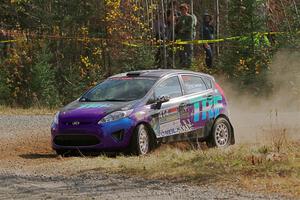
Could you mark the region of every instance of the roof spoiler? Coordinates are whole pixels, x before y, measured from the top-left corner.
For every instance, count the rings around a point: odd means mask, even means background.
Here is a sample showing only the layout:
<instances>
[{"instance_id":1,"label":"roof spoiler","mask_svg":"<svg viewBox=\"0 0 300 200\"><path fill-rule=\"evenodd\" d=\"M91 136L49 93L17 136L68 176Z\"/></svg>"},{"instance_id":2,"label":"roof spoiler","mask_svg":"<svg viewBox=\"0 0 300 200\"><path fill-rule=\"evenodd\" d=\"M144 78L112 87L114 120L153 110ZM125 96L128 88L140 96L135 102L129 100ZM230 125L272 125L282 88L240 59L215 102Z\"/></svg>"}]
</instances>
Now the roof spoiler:
<instances>
[{"instance_id":1,"label":"roof spoiler","mask_svg":"<svg viewBox=\"0 0 300 200\"><path fill-rule=\"evenodd\" d=\"M141 74L141 72L129 72L125 75L129 77L134 77L142 75Z\"/></svg>"}]
</instances>

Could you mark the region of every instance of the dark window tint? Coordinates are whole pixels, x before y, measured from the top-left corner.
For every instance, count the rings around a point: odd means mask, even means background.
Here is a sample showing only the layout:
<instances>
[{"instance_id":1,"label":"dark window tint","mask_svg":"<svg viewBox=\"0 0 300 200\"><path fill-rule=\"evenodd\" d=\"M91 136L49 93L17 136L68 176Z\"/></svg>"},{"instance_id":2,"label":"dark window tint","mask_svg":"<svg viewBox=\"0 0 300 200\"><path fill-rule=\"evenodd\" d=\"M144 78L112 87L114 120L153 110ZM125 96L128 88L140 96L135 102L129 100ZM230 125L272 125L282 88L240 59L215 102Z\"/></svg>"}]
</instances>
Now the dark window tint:
<instances>
[{"instance_id":1,"label":"dark window tint","mask_svg":"<svg viewBox=\"0 0 300 200\"><path fill-rule=\"evenodd\" d=\"M211 89L212 87L212 80L208 78L204 77L203 78L203 79L208 89Z\"/></svg>"},{"instance_id":2,"label":"dark window tint","mask_svg":"<svg viewBox=\"0 0 300 200\"><path fill-rule=\"evenodd\" d=\"M165 96L170 96L170 98L174 98L177 97L182 96L182 93L178 77L177 76L169 78L158 85L155 90L155 95L156 97Z\"/></svg>"},{"instance_id":3,"label":"dark window tint","mask_svg":"<svg viewBox=\"0 0 300 200\"><path fill-rule=\"evenodd\" d=\"M108 79L107 80L100 84L95 87L85 94L81 99L81 101L130 101L134 100L139 99L145 96L148 91L149 91L156 81L155 79L141 78L133 78L122 77L118 78Z\"/></svg>"},{"instance_id":4,"label":"dark window tint","mask_svg":"<svg viewBox=\"0 0 300 200\"><path fill-rule=\"evenodd\" d=\"M182 77L184 84L186 94L190 94L199 92L207 90L206 89L206 87L201 77L188 75L182 75Z\"/></svg>"}]
</instances>

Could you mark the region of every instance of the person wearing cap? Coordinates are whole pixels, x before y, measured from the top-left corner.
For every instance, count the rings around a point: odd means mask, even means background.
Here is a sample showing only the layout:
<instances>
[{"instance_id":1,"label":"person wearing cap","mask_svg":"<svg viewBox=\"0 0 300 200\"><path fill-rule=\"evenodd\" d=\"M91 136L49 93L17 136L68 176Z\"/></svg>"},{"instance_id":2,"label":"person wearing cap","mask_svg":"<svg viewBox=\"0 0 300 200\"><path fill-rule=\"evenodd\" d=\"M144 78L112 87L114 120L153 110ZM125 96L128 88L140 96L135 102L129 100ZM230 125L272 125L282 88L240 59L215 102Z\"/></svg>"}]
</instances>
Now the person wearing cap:
<instances>
[{"instance_id":1,"label":"person wearing cap","mask_svg":"<svg viewBox=\"0 0 300 200\"><path fill-rule=\"evenodd\" d=\"M187 4L181 4L179 8L180 9L181 15L178 19L178 21L175 27L176 39L177 40L185 41L189 41L193 40L193 18L188 12L189 9ZM180 66L186 68L190 67L192 62L192 45L190 44L184 44L180 50L179 51L180 62Z\"/></svg>"},{"instance_id":2,"label":"person wearing cap","mask_svg":"<svg viewBox=\"0 0 300 200\"><path fill-rule=\"evenodd\" d=\"M206 12L203 17L203 23L201 33L201 39L204 40L213 40L214 38L214 32L213 19L211 15ZM213 66L213 44L209 43L205 43L203 46L206 54L205 62L207 67L212 68Z\"/></svg>"}]
</instances>

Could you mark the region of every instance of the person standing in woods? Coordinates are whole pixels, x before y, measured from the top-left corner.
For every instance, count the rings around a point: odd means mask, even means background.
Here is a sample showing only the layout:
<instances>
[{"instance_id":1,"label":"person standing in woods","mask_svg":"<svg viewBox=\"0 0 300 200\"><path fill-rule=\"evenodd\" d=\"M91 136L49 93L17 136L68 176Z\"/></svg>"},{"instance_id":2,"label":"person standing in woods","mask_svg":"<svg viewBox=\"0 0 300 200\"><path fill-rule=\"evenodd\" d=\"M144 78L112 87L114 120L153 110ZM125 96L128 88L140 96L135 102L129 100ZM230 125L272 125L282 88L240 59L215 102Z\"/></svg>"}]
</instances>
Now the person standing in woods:
<instances>
[{"instance_id":1,"label":"person standing in woods","mask_svg":"<svg viewBox=\"0 0 300 200\"><path fill-rule=\"evenodd\" d=\"M214 32L213 19L211 15L207 13L205 13L203 17L203 23L201 33L201 39L204 40L213 40L214 38ZM209 43L205 43L203 46L206 54L205 62L207 67L212 68L213 66L213 44Z\"/></svg>"},{"instance_id":2,"label":"person standing in woods","mask_svg":"<svg viewBox=\"0 0 300 200\"><path fill-rule=\"evenodd\" d=\"M175 1L171 2L170 1L169 8L167 11L166 23L167 27L166 34L167 34L166 36L168 40L173 41L175 40L175 26L177 21L181 14L178 10L178 2L174 0Z\"/></svg>"},{"instance_id":3,"label":"person standing in woods","mask_svg":"<svg viewBox=\"0 0 300 200\"><path fill-rule=\"evenodd\" d=\"M161 13L158 13L154 22L154 30L156 41L162 41L166 39L166 34L165 32L166 28L166 24L165 24L163 19L162 18ZM161 44L160 46L157 50L157 52L155 56L155 60L156 64L159 68L162 67L163 59L163 48Z\"/></svg>"},{"instance_id":4,"label":"person standing in woods","mask_svg":"<svg viewBox=\"0 0 300 200\"><path fill-rule=\"evenodd\" d=\"M192 41L193 39L193 18L188 12L189 9L187 4L181 4L179 8L181 13L181 15L178 19L178 21L175 27L176 38L177 40L186 41ZM180 62L180 66L187 68L191 66L192 62L192 45L190 44L184 44L179 51Z\"/></svg>"},{"instance_id":5,"label":"person standing in woods","mask_svg":"<svg viewBox=\"0 0 300 200\"><path fill-rule=\"evenodd\" d=\"M167 12L166 21L166 38L169 43L171 43L175 41L175 28L177 21L181 14L178 10L178 2L175 0L174 0L169 3ZM168 45L167 50L167 65L170 67L174 68L174 61L175 57L174 45Z\"/></svg>"}]
</instances>

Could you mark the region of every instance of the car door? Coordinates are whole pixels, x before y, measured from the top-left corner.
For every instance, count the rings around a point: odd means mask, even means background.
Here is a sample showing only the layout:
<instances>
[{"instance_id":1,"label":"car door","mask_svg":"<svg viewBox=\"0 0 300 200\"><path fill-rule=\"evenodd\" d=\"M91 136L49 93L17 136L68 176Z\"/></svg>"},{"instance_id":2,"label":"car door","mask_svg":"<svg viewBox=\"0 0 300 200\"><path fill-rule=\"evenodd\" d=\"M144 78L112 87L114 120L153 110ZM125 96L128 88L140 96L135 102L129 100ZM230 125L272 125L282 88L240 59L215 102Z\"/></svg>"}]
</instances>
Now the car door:
<instances>
[{"instance_id":1,"label":"car door","mask_svg":"<svg viewBox=\"0 0 300 200\"><path fill-rule=\"evenodd\" d=\"M184 96L187 100L188 103L189 119L193 127L193 130L200 129L204 127L212 120L214 116L213 107L213 91L212 89L208 89L201 76L200 75L188 74L183 74L182 73L181 78L183 84L184 92Z\"/></svg>"},{"instance_id":2,"label":"car door","mask_svg":"<svg viewBox=\"0 0 300 200\"><path fill-rule=\"evenodd\" d=\"M180 121L179 108L182 102L182 97L183 93L179 79L177 75L173 76L166 79L161 82L155 87L154 92L155 99L159 98L163 96L169 96L170 100L164 103L162 103L160 110L159 108L158 120L159 130L157 134L157 138L160 138L169 136L174 135L180 133L181 128L182 126Z\"/></svg>"}]
</instances>

